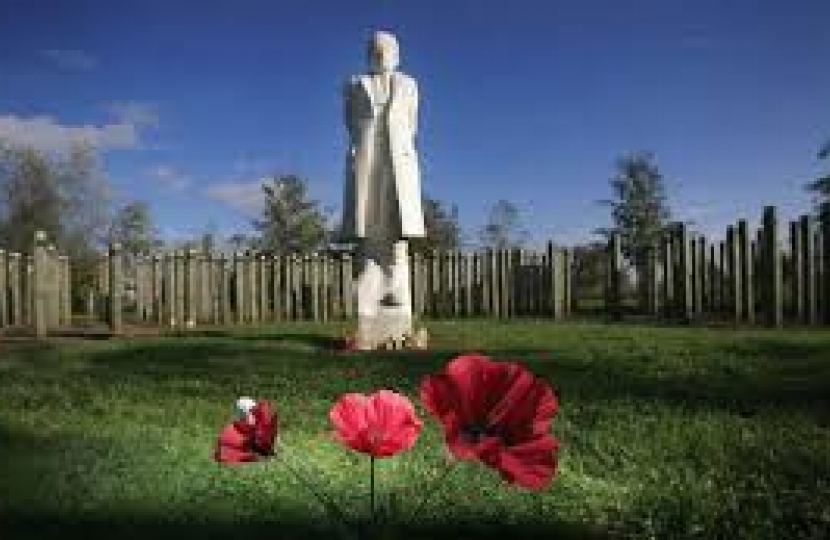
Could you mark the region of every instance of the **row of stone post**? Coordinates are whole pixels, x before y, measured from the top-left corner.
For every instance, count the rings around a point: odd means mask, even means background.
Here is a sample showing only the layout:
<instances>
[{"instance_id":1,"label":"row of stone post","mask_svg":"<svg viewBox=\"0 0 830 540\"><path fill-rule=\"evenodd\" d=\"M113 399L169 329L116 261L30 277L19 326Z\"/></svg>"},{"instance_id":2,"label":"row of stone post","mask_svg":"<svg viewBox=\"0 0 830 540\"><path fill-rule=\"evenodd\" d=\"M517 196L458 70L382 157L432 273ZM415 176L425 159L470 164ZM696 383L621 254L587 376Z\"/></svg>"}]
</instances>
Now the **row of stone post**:
<instances>
[{"instance_id":1,"label":"row of stone post","mask_svg":"<svg viewBox=\"0 0 830 540\"><path fill-rule=\"evenodd\" d=\"M71 285L69 261L67 257L59 254L55 246L49 244L45 233L39 231L35 236L31 255L10 252L0 249L0 329L7 327L30 327L36 336L43 337L51 330L71 324Z\"/></svg>"},{"instance_id":2,"label":"row of stone post","mask_svg":"<svg viewBox=\"0 0 830 540\"><path fill-rule=\"evenodd\" d=\"M356 315L356 263L350 255L292 255L268 257L238 253L230 259L196 252L177 252L136 258L133 265L134 294L133 303L137 322L175 326L190 326L208 324L251 324L292 320L322 321L351 318ZM410 273L414 313L418 316L437 317L458 316L513 317L519 316L564 317L571 312L571 252L549 244L545 253L516 249L473 252L446 251L411 255ZM106 318L114 331L120 331L123 320L125 283L123 254L118 246L112 246L101 267L99 289L108 300Z\"/></svg>"},{"instance_id":3,"label":"row of stone post","mask_svg":"<svg viewBox=\"0 0 830 540\"><path fill-rule=\"evenodd\" d=\"M813 216L804 215L789 224L789 252L782 250L782 233L776 208L772 206L765 207L757 233L753 235L745 219L727 227L725 241L709 244L704 236L690 234L685 223L673 223L659 244L649 249L639 280L643 300L642 311L657 317L689 322L713 316L730 320L736 323L762 323L771 327L779 327L788 319L795 323L810 324L830 324L830 202L821 206L818 223ZM609 241L607 257L606 302L608 313L614 319L622 316L622 285L624 274L620 236L614 234Z\"/></svg>"},{"instance_id":4,"label":"row of stone post","mask_svg":"<svg viewBox=\"0 0 830 540\"><path fill-rule=\"evenodd\" d=\"M426 254L414 254L411 258L411 280L413 292L413 310L416 315L430 317L479 317L510 318L522 316L556 318L564 317L571 312L571 252L549 243L544 253L521 249L490 249L476 252L438 251Z\"/></svg>"},{"instance_id":5,"label":"row of stone post","mask_svg":"<svg viewBox=\"0 0 830 540\"><path fill-rule=\"evenodd\" d=\"M135 299L136 315L141 322L187 327L204 324L251 324L289 320L321 320L352 317L356 311L352 290L352 260L347 256L334 258L317 255L296 255L269 257L239 253L228 259L223 255L213 256L194 251L178 251L173 253L140 258L135 262Z\"/></svg>"}]
</instances>

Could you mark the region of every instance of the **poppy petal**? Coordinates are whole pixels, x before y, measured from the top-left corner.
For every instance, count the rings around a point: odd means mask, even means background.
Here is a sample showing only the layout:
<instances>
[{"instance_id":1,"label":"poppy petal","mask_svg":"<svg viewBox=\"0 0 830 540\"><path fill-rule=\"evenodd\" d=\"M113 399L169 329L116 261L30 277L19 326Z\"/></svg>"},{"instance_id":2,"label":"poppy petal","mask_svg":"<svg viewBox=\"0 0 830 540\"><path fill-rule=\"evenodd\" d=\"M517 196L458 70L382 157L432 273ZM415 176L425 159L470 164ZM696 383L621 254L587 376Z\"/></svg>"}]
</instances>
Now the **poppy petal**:
<instances>
[{"instance_id":1,"label":"poppy petal","mask_svg":"<svg viewBox=\"0 0 830 540\"><path fill-rule=\"evenodd\" d=\"M365 439L367 427L366 410L366 397L361 394L352 393L342 396L330 411L329 416L335 428L335 436L342 443L358 451L367 451L368 447Z\"/></svg>"},{"instance_id":2,"label":"poppy petal","mask_svg":"<svg viewBox=\"0 0 830 540\"><path fill-rule=\"evenodd\" d=\"M256 461L256 456L250 447L250 434L239 425L239 422L233 422L226 425L220 433L218 440L214 457L216 461L221 462L234 463Z\"/></svg>"},{"instance_id":3,"label":"poppy petal","mask_svg":"<svg viewBox=\"0 0 830 540\"><path fill-rule=\"evenodd\" d=\"M358 394L347 394L341 397L331 410L329 416L335 427L335 436L343 444L355 450L377 457L385 457L410 448L414 443L421 428L421 422L415 415L414 407L406 397L388 390L381 390L369 396Z\"/></svg>"},{"instance_id":4,"label":"poppy petal","mask_svg":"<svg viewBox=\"0 0 830 540\"><path fill-rule=\"evenodd\" d=\"M261 399L251 411L255 419L255 424L253 438L255 446L261 453L268 455L273 453L274 442L277 431L277 420L269 402Z\"/></svg>"},{"instance_id":5,"label":"poppy petal","mask_svg":"<svg viewBox=\"0 0 830 540\"><path fill-rule=\"evenodd\" d=\"M373 408L376 421L376 429L380 436L374 448L375 452L379 455L387 456L412 447L422 426L421 421L416 417L414 408L409 400L400 394L387 390L381 390L371 397L371 408Z\"/></svg>"},{"instance_id":6,"label":"poppy petal","mask_svg":"<svg viewBox=\"0 0 830 540\"><path fill-rule=\"evenodd\" d=\"M538 378L518 363L493 361L478 352L459 356L451 360L442 372L423 377L420 387L420 396L427 410L441 422L448 449L456 457L462 459L477 459L497 470L510 482L534 489L542 488L555 475L557 441L549 434L550 422L558 407L556 395L545 381Z\"/></svg>"},{"instance_id":7,"label":"poppy petal","mask_svg":"<svg viewBox=\"0 0 830 540\"><path fill-rule=\"evenodd\" d=\"M489 411L488 418L490 424L500 426L526 426L536 433L548 433L550 421L557 411L558 405L555 395L548 385L542 380L535 377L528 371L514 363L517 368L510 371L510 383L499 402Z\"/></svg>"},{"instance_id":8,"label":"poppy petal","mask_svg":"<svg viewBox=\"0 0 830 540\"><path fill-rule=\"evenodd\" d=\"M546 487L556 472L557 466L556 452L558 448L558 442L552 435L545 435L519 444L503 448L498 452L486 457L490 465L497 469L507 481L529 489L537 490Z\"/></svg>"}]
</instances>

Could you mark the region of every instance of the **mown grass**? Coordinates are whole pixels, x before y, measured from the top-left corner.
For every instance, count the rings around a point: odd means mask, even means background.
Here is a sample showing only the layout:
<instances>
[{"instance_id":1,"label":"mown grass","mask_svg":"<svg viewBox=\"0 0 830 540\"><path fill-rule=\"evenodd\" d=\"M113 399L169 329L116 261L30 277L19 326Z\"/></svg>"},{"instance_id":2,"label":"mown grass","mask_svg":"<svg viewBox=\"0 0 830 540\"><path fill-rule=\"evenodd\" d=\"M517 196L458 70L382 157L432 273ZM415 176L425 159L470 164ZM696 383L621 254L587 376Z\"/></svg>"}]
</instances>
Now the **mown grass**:
<instances>
[{"instance_id":1,"label":"mown grass","mask_svg":"<svg viewBox=\"0 0 830 540\"><path fill-rule=\"evenodd\" d=\"M336 354L327 348L344 326L300 324L174 337L22 344L0 343L0 538L332 538L323 510L280 461L226 468L210 461L217 429L230 418L235 397L244 394L267 398L278 406L284 441L314 466L316 479L355 517L368 514L368 458L347 451L329 438L327 411L342 392L395 388L417 400L417 382L459 351L482 350L498 358L519 359L554 386L561 402L553 430L561 442L560 471L547 491L536 493L506 486L494 472L474 463L461 465L418 515L406 521L397 538L824 538L830 527L830 333L811 331L758 331L549 323L545 322L429 322L433 349L424 353ZM442 451L436 422L426 418L426 428L413 451L379 462L380 492L401 491L404 512L413 510L431 477L441 468Z\"/></svg>"}]
</instances>

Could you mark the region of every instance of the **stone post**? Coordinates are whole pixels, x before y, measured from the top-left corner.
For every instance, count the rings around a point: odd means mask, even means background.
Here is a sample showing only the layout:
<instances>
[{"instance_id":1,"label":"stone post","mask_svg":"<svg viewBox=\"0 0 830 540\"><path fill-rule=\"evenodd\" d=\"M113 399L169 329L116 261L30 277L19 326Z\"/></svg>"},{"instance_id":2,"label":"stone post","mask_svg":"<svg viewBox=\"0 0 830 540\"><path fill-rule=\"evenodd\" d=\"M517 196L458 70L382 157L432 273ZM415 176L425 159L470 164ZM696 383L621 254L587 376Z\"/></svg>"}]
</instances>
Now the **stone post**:
<instances>
[{"instance_id":1,"label":"stone post","mask_svg":"<svg viewBox=\"0 0 830 540\"><path fill-rule=\"evenodd\" d=\"M823 308L823 323L830 326L830 202L825 202L821 204L820 213L821 228L822 240L823 272L822 278L823 284L823 300L822 304Z\"/></svg>"},{"instance_id":2,"label":"stone post","mask_svg":"<svg viewBox=\"0 0 830 540\"><path fill-rule=\"evenodd\" d=\"M803 256L803 274L802 279L804 296L803 297L803 306L805 313L805 322L812 325L817 322L816 289L815 256L814 244L813 240L815 229L815 224L812 216L808 215L803 215L800 220L801 244Z\"/></svg>"},{"instance_id":3,"label":"stone post","mask_svg":"<svg viewBox=\"0 0 830 540\"><path fill-rule=\"evenodd\" d=\"M694 307L693 288L693 271L692 248L688 230L686 224L681 222L678 226L679 256L680 287L681 315L682 320L686 322L693 320Z\"/></svg>"},{"instance_id":4,"label":"stone post","mask_svg":"<svg viewBox=\"0 0 830 540\"><path fill-rule=\"evenodd\" d=\"M162 326L164 319L162 313L162 286L161 261L158 254L152 254L150 258L150 280L151 284L150 299L150 309L152 313L152 319L157 325Z\"/></svg>"},{"instance_id":5,"label":"stone post","mask_svg":"<svg viewBox=\"0 0 830 540\"><path fill-rule=\"evenodd\" d=\"M9 316L8 309L9 305L8 298L7 257L6 252L2 249L0 249L0 328L2 328L9 325Z\"/></svg>"},{"instance_id":6,"label":"stone post","mask_svg":"<svg viewBox=\"0 0 830 540\"><path fill-rule=\"evenodd\" d=\"M71 326L72 322L72 285L70 261L68 256L60 256L61 263L62 295L61 307L62 306L61 324L65 326Z\"/></svg>"},{"instance_id":7,"label":"stone post","mask_svg":"<svg viewBox=\"0 0 830 540\"><path fill-rule=\"evenodd\" d=\"M720 243L713 242L709 246L709 291L709 301L707 308L710 314L715 315L720 311L720 288L721 282L718 270L718 258L719 250L714 247Z\"/></svg>"},{"instance_id":8,"label":"stone post","mask_svg":"<svg viewBox=\"0 0 830 540\"><path fill-rule=\"evenodd\" d=\"M513 296L511 265L511 254L509 249L504 248L499 250L500 262L499 277L500 275L500 299L501 303L500 310L501 317L504 319L510 319L515 302Z\"/></svg>"},{"instance_id":9,"label":"stone post","mask_svg":"<svg viewBox=\"0 0 830 540\"><path fill-rule=\"evenodd\" d=\"M254 324L260 322L259 311L258 279L257 274L258 260L253 251L249 251L246 261L247 271L246 275L247 279L247 285L246 289L248 295L246 299L249 310L248 320Z\"/></svg>"},{"instance_id":10,"label":"stone post","mask_svg":"<svg viewBox=\"0 0 830 540\"><path fill-rule=\"evenodd\" d=\"M647 312L653 317L658 317L660 312L659 291L659 256L657 244L653 244L649 247L647 256L646 283L644 284L647 288L646 292L647 306Z\"/></svg>"},{"instance_id":11,"label":"stone post","mask_svg":"<svg viewBox=\"0 0 830 540\"><path fill-rule=\"evenodd\" d=\"M55 244L50 244L47 249L47 255L44 275L46 279L44 284L45 296L45 302L47 317L47 327L52 329L60 325L60 282L58 268L58 254Z\"/></svg>"},{"instance_id":12,"label":"stone post","mask_svg":"<svg viewBox=\"0 0 830 540\"><path fill-rule=\"evenodd\" d=\"M290 321L294 319L295 308L294 295L294 280L295 266L294 262L295 254L287 254L283 256L284 269L283 290L284 300L283 304L285 309L285 319ZM351 269L351 264L348 268ZM352 308L350 303L349 308Z\"/></svg>"},{"instance_id":13,"label":"stone post","mask_svg":"<svg viewBox=\"0 0 830 540\"><path fill-rule=\"evenodd\" d=\"M187 319L185 308L187 293L186 285L187 281L186 276L186 251L180 250L174 253L175 261L175 317L176 325L181 328L185 327Z\"/></svg>"},{"instance_id":14,"label":"stone post","mask_svg":"<svg viewBox=\"0 0 830 540\"><path fill-rule=\"evenodd\" d=\"M738 240L738 236L734 227L730 225L727 229L727 243L729 274L729 307L735 323L739 323L742 319L742 290L741 281L740 246Z\"/></svg>"},{"instance_id":15,"label":"stone post","mask_svg":"<svg viewBox=\"0 0 830 540\"><path fill-rule=\"evenodd\" d=\"M764 258L762 263L763 273L761 290L764 290L764 306L767 326L780 327L783 322L783 291L781 257L778 240L779 236L776 210L775 206L766 206L763 212L763 240L764 246L762 250Z\"/></svg>"},{"instance_id":16,"label":"stone post","mask_svg":"<svg viewBox=\"0 0 830 540\"><path fill-rule=\"evenodd\" d=\"M563 248L561 251L562 284L563 294L563 315L567 316L571 315L575 299L573 295L573 251L569 248Z\"/></svg>"},{"instance_id":17,"label":"stone post","mask_svg":"<svg viewBox=\"0 0 830 540\"><path fill-rule=\"evenodd\" d=\"M123 319L122 306L124 285L123 280L123 255L120 243L111 243L109 253L109 289L108 322L112 333L117 335L122 333L123 329Z\"/></svg>"},{"instance_id":18,"label":"stone post","mask_svg":"<svg viewBox=\"0 0 830 540\"><path fill-rule=\"evenodd\" d=\"M46 233L40 230L35 233L34 244L34 261L32 277L33 285L32 321L36 338L46 338L49 319L47 301L48 292L47 288L48 272L48 250Z\"/></svg>"},{"instance_id":19,"label":"stone post","mask_svg":"<svg viewBox=\"0 0 830 540\"><path fill-rule=\"evenodd\" d=\"M235 252L233 262L234 275L235 323L242 324L246 321L246 316L247 307L245 301L245 289L244 285L245 279L245 270L243 256L242 252Z\"/></svg>"},{"instance_id":20,"label":"stone post","mask_svg":"<svg viewBox=\"0 0 830 540\"><path fill-rule=\"evenodd\" d=\"M10 303L9 314L9 324L16 326L23 324L23 311L22 304L23 298L21 278L22 266L22 255L19 253L8 253L7 260L7 275L9 292L8 301Z\"/></svg>"},{"instance_id":21,"label":"stone post","mask_svg":"<svg viewBox=\"0 0 830 540\"><path fill-rule=\"evenodd\" d=\"M224 325L229 325L233 323L231 315L229 297L230 287L230 273L227 267L227 259L224 253L220 253L217 266L217 281L216 285L218 288L218 323Z\"/></svg>"},{"instance_id":22,"label":"stone post","mask_svg":"<svg viewBox=\"0 0 830 540\"><path fill-rule=\"evenodd\" d=\"M607 304L608 314L612 320L620 320L622 317L622 264L621 239L619 233L613 233L609 242L607 259L608 269L607 279L608 283Z\"/></svg>"},{"instance_id":23,"label":"stone post","mask_svg":"<svg viewBox=\"0 0 830 540\"><path fill-rule=\"evenodd\" d=\"M175 299L176 295L175 290L176 279L175 266L175 259L173 253L165 253L162 259L162 290L160 296L162 317L160 324L168 325L171 327L175 326L176 322Z\"/></svg>"},{"instance_id":24,"label":"stone post","mask_svg":"<svg viewBox=\"0 0 830 540\"><path fill-rule=\"evenodd\" d=\"M22 267L22 284L21 291L23 299L21 303L23 308L23 319L24 325L34 327L35 323L33 316L34 312L35 293L34 282L34 256L28 256L24 254L21 259Z\"/></svg>"},{"instance_id":25,"label":"stone post","mask_svg":"<svg viewBox=\"0 0 830 540\"><path fill-rule=\"evenodd\" d=\"M796 322L803 323L805 320L804 302L803 279L804 272L803 267L803 253L801 247L801 235L798 221L790 221L790 279L791 291L790 295L791 311L790 309L791 316Z\"/></svg>"},{"instance_id":26,"label":"stone post","mask_svg":"<svg viewBox=\"0 0 830 540\"><path fill-rule=\"evenodd\" d=\"M672 317L675 306L675 285L674 266L674 254L672 248L672 232L668 231L661 241L663 250L661 254L662 258L662 301L663 307L662 311L664 317L668 318Z\"/></svg>"},{"instance_id":27,"label":"stone post","mask_svg":"<svg viewBox=\"0 0 830 540\"><path fill-rule=\"evenodd\" d=\"M213 314L213 291L216 285L212 283L212 255L209 253L200 253L200 264L199 268L200 274L200 308L199 315L202 323L208 323L212 322Z\"/></svg>"},{"instance_id":28,"label":"stone post","mask_svg":"<svg viewBox=\"0 0 830 540\"><path fill-rule=\"evenodd\" d=\"M707 255L708 253L706 239L701 235L697 237L696 246L695 288L694 309L695 313L695 317L699 320L703 318L706 303L707 293Z\"/></svg>"},{"instance_id":29,"label":"stone post","mask_svg":"<svg viewBox=\"0 0 830 540\"><path fill-rule=\"evenodd\" d=\"M741 290L742 310L745 321L750 324L754 324L755 314L754 290L753 261L751 243L747 221L743 219L738 221L738 237L740 253L740 264L742 292Z\"/></svg>"},{"instance_id":30,"label":"stone post","mask_svg":"<svg viewBox=\"0 0 830 540\"><path fill-rule=\"evenodd\" d=\"M184 319L186 328L191 328L195 326L196 322L198 306L197 304L198 300L197 294L198 290L198 255L195 249L188 249L185 253L185 258L184 277L185 281L184 286L185 295L184 304Z\"/></svg>"}]
</instances>

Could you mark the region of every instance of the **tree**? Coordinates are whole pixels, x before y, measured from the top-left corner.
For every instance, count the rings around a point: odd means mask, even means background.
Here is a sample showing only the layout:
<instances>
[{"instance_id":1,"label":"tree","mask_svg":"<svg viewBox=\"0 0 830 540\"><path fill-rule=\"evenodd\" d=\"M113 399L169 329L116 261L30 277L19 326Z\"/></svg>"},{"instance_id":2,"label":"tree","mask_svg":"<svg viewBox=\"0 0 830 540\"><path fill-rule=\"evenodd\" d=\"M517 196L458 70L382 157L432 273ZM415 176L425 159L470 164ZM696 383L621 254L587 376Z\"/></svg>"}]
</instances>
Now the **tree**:
<instances>
[{"instance_id":1,"label":"tree","mask_svg":"<svg viewBox=\"0 0 830 540\"><path fill-rule=\"evenodd\" d=\"M806 186L807 190L813 192L818 196L819 200L830 201L830 173L827 173ZM818 160L827 160L830 156L830 140L828 140L818 153Z\"/></svg>"},{"instance_id":2,"label":"tree","mask_svg":"<svg viewBox=\"0 0 830 540\"><path fill-rule=\"evenodd\" d=\"M520 247L526 242L529 234L523 227L521 213L517 205L509 201L502 199L493 205L490 210L487 221L480 232L480 241L483 246L499 249Z\"/></svg>"},{"instance_id":3,"label":"tree","mask_svg":"<svg viewBox=\"0 0 830 540\"><path fill-rule=\"evenodd\" d=\"M253 221L253 226L259 233L257 240L258 249L278 254L314 251L324 246L327 235L327 223L326 216L320 208L319 202L308 198L306 181L295 175L285 175L270 179L270 183L263 183L263 190L265 197L265 206L261 219Z\"/></svg>"},{"instance_id":4,"label":"tree","mask_svg":"<svg viewBox=\"0 0 830 540\"><path fill-rule=\"evenodd\" d=\"M107 178L99 169L97 156L90 146L75 144L65 152L48 153L35 148L13 144L0 139L0 245L6 249L22 252L31 252L35 230L43 230L60 251L70 256L72 263L73 290L80 296L93 284L97 260L97 249L106 241L108 224L107 214L109 191Z\"/></svg>"},{"instance_id":5,"label":"tree","mask_svg":"<svg viewBox=\"0 0 830 540\"><path fill-rule=\"evenodd\" d=\"M590 242L584 245L574 246L573 251L573 291L579 291L580 296L593 299L602 297L604 291L607 254L605 245L601 242Z\"/></svg>"},{"instance_id":6,"label":"tree","mask_svg":"<svg viewBox=\"0 0 830 540\"><path fill-rule=\"evenodd\" d=\"M423 207L426 237L413 239L410 243L412 252L424 253L433 250L440 250L457 249L460 243L461 229L458 222L458 207L454 204L448 209L442 201L425 197L423 201Z\"/></svg>"},{"instance_id":7,"label":"tree","mask_svg":"<svg viewBox=\"0 0 830 540\"><path fill-rule=\"evenodd\" d=\"M158 237L158 233L153 223L147 203L142 201L134 201L125 205L116 212L110 228L110 241L120 243L124 251L133 255L148 253L159 248L162 244Z\"/></svg>"},{"instance_id":8,"label":"tree","mask_svg":"<svg viewBox=\"0 0 830 540\"><path fill-rule=\"evenodd\" d=\"M653 155L646 152L635 152L624 156L618 160L616 175L610 182L615 195L614 199L599 202L612 208L613 227L596 230L608 238L614 233L620 234L623 255L639 270L644 268L649 248L657 243L666 226L671 215L667 200L662 176L653 160Z\"/></svg>"},{"instance_id":9,"label":"tree","mask_svg":"<svg viewBox=\"0 0 830 540\"><path fill-rule=\"evenodd\" d=\"M252 242L251 238L242 233L236 233L227 238L227 242L230 247L232 252L236 253L241 252L251 246Z\"/></svg>"}]
</instances>

